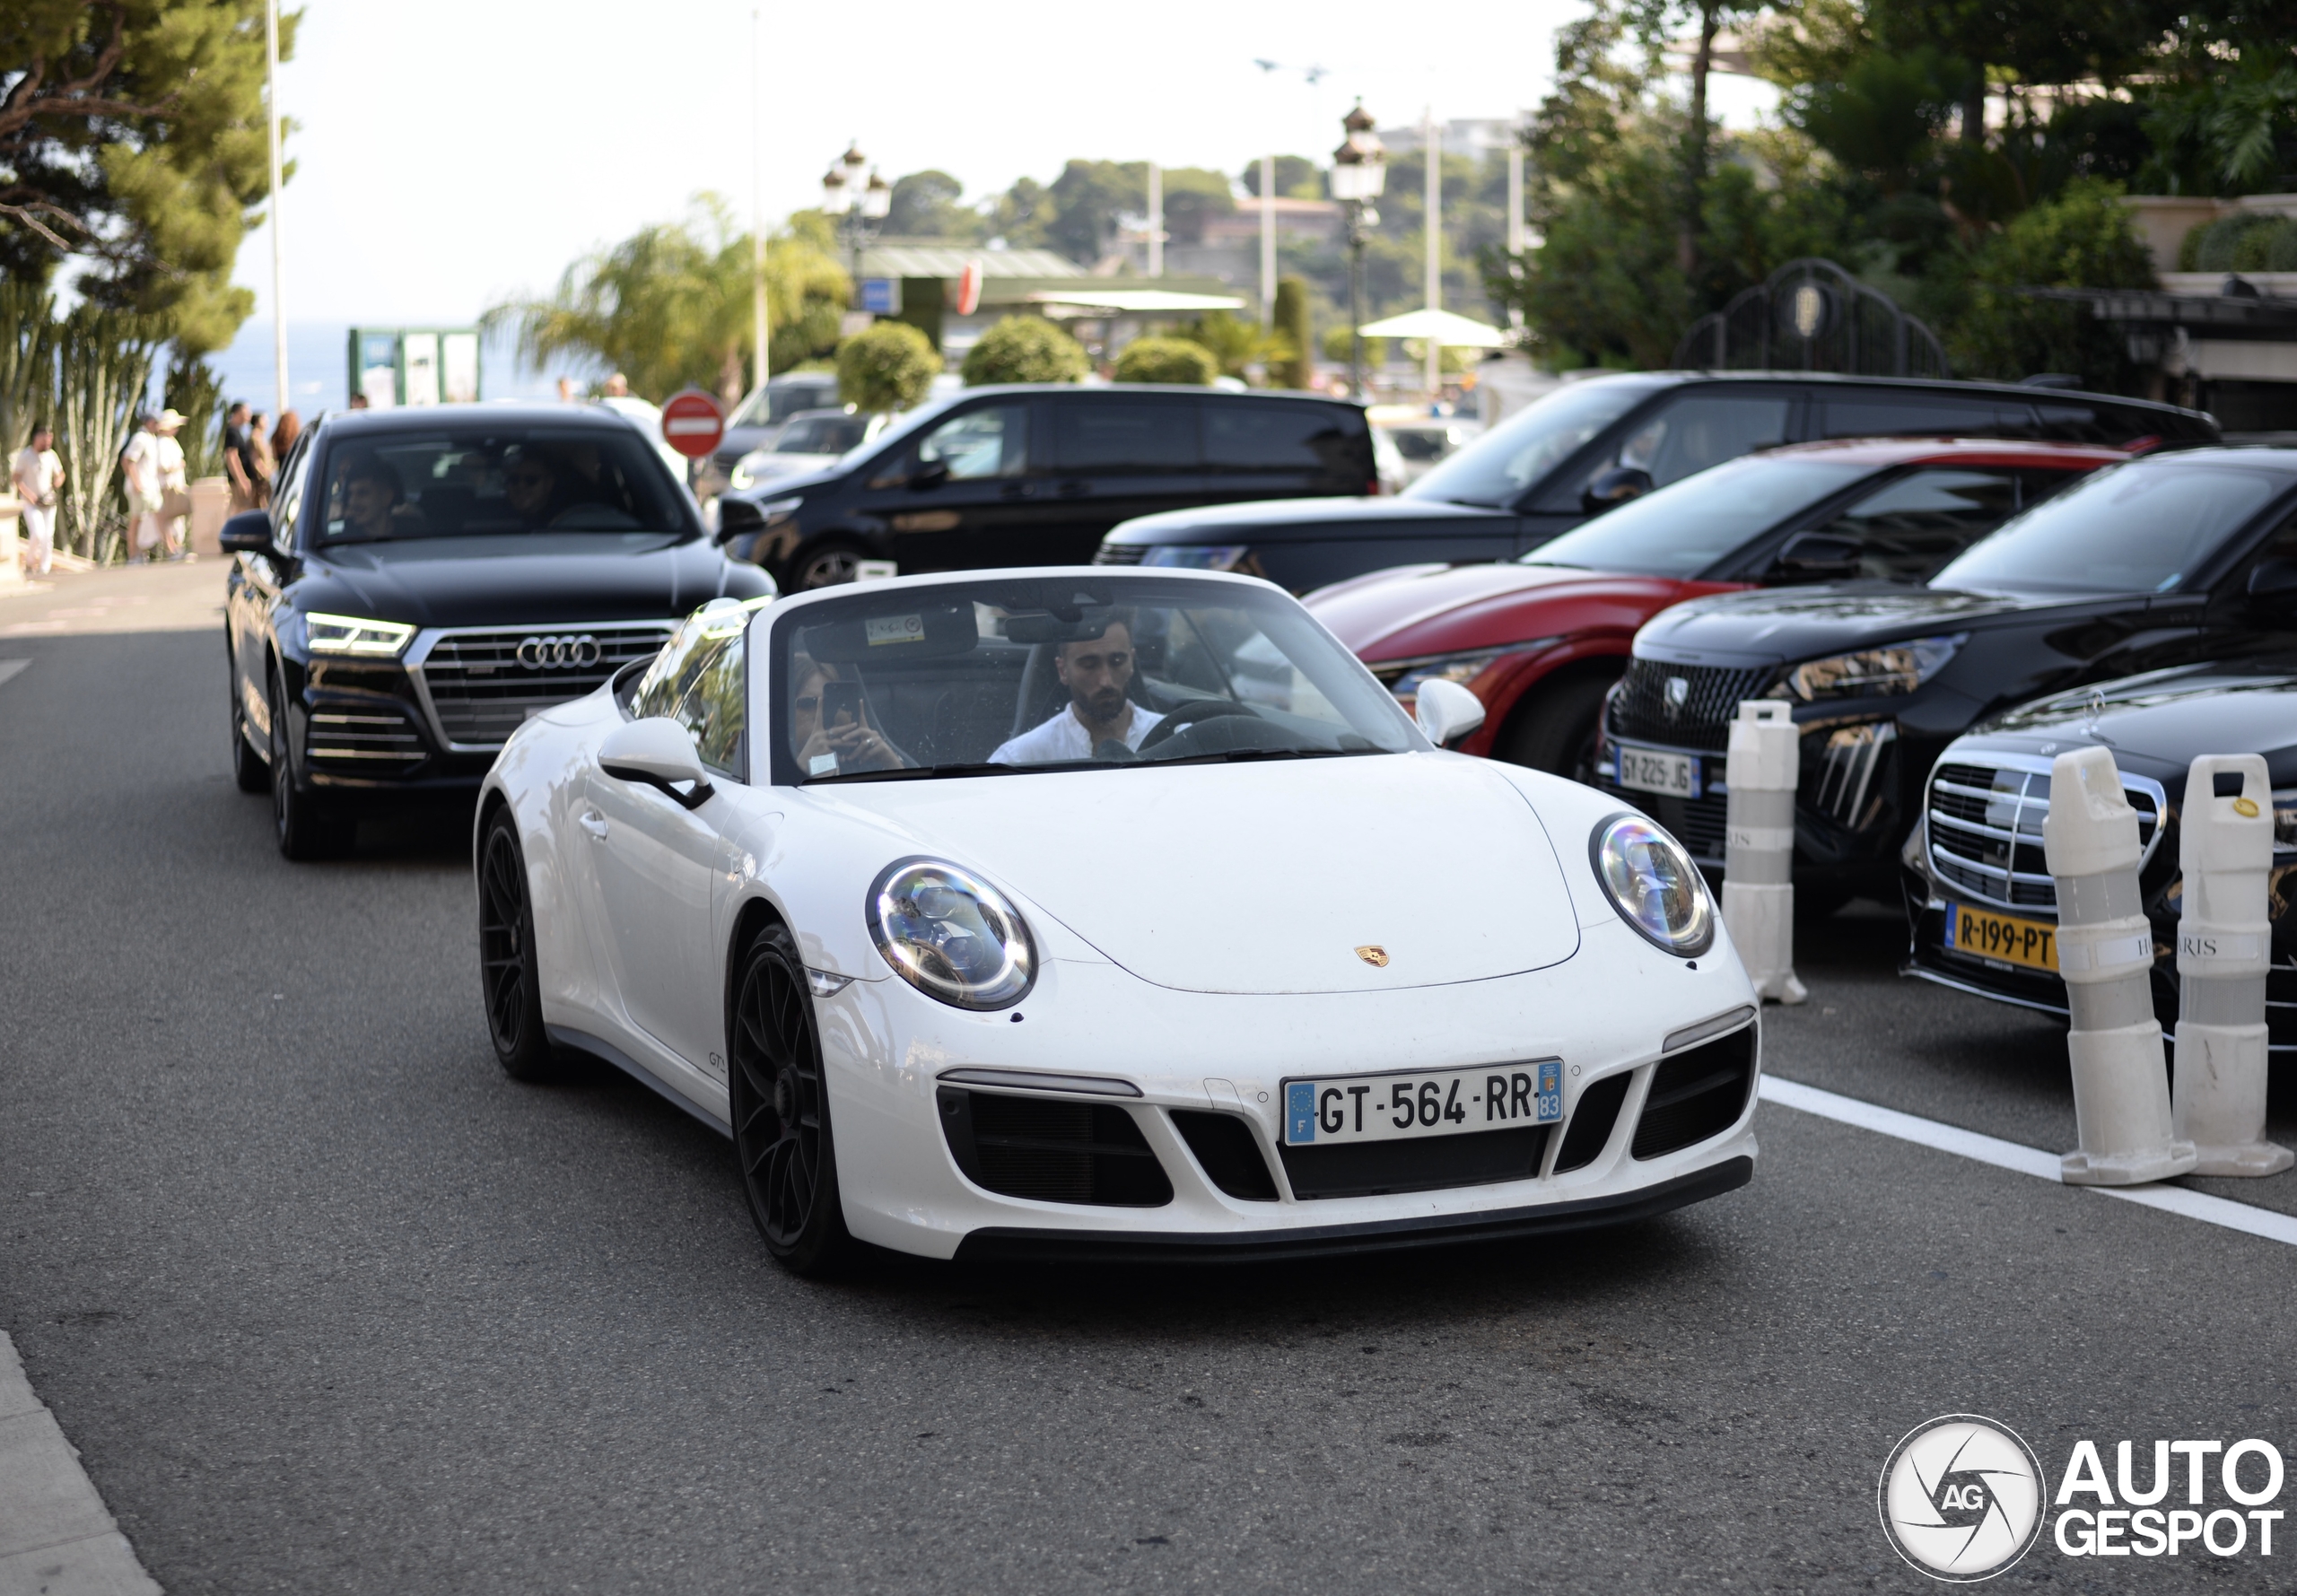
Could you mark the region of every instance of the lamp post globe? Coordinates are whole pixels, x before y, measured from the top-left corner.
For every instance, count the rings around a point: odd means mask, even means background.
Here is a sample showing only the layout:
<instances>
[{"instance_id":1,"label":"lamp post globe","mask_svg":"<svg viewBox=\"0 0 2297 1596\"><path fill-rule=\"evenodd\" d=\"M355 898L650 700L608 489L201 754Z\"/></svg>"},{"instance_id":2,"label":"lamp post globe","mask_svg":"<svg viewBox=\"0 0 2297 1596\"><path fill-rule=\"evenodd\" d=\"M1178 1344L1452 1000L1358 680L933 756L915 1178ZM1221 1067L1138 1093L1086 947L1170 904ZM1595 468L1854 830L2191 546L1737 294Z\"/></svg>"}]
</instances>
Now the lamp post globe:
<instances>
[{"instance_id":1,"label":"lamp post globe","mask_svg":"<svg viewBox=\"0 0 2297 1596\"><path fill-rule=\"evenodd\" d=\"M823 214L840 220L841 231L849 256L854 307L859 308L862 296L862 255L890 211L893 190L878 172L870 168L869 160L854 140L831 167L823 180Z\"/></svg>"}]
</instances>

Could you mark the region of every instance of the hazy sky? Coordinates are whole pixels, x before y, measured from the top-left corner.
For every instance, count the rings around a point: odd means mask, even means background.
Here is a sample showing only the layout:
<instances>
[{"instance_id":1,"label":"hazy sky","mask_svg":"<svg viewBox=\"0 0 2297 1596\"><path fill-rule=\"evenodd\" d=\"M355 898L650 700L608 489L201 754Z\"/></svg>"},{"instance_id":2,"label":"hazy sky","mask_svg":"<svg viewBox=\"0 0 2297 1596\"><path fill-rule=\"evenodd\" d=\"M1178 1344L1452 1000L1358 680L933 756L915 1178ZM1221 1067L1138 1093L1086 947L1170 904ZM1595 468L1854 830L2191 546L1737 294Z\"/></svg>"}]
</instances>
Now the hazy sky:
<instances>
[{"instance_id":1,"label":"hazy sky","mask_svg":"<svg viewBox=\"0 0 2297 1596\"><path fill-rule=\"evenodd\" d=\"M726 193L747 217L752 188L751 4L743 0L308 0L296 59L282 69L282 107L301 126L288 146L298 170L284 201L289 321L460 322L507 292L546 289L577 255L679 212L698 189ZM975 198L1026 174L1049 181L1070 155L1235 169L1262 146L1322 157L1339 139L1338 120L1358 94L1384 125L1417 120L1424 105L1441 118L1504 116L1537 102L1550 75L1552 28L1578 12L1578 0L1450 0L1444 4L1168 0L1155 7L876 0L864 5L764 5L764 200L770 218L817 202L820 175L852 136L891 178L930 166L952 172ZM269 318L269 235L259 231L242 248L238 274ZM1725 106L1751 103L1750 85L1723 88ZM1291 69L1265 74L1253 57L1278 58ZM1313 89L1298 67L1330 69Z\"/></svg>"}]
</instances>

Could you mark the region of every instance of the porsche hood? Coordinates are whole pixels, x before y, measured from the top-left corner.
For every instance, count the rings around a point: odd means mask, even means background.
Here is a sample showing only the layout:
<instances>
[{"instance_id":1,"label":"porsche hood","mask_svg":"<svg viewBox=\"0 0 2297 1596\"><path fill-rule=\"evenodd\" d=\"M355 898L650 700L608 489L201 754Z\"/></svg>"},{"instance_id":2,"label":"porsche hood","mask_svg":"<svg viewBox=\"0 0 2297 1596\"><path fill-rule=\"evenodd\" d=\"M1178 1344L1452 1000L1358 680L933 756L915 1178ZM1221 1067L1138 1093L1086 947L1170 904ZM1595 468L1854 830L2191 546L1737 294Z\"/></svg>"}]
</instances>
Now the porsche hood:
<instances>
[{"instance_id":1,"label":"porsche hood","mask_svg":"<svg viewBox=\"0 0 2297 1596\"><path fill-rule=\"evenodd\" d=\"M1583 838L1551 840L1516 788L1478 763L1429 754L1394 754L1245 767L1219 765L1063 772L840 787L837 797L897 829L913 849L987 872L1136 976L1168 989L1215 993L1285 994L1376 991L1492 979L1558 964L1576 953L1579 930L1557 848L1581 848Z\"/></svg>"}]
</instances>

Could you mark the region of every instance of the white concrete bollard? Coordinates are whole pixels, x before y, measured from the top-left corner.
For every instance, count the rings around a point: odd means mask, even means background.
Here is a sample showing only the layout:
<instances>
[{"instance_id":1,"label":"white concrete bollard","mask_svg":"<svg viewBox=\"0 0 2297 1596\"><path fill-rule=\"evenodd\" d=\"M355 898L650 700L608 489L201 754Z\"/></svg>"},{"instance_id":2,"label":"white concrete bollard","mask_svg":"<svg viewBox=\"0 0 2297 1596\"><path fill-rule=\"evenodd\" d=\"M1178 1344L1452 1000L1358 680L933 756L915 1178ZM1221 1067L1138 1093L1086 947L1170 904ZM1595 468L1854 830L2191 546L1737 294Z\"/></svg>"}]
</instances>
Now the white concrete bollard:
<instances>
[{"instance_id":1,"label":"white concrete bollard","mask_svg":"<svg viewBox=\"0 0 2297 1596\"><path fill-rule=\"evenodd\" d=\"M1780 701L1742 702L1728 737L1725 865L1722 907L1725 926L1760 997L1791 1005L1804 1002L1808 993L1793 969L1794 895L1792 872L1800 738L1788 704Z\"/></svg>"},{"instance_id":2,"label":"white concrete bollard","mask_svg":"<svg viewBox=\"0 0 2297 1596\"><path fill-rule=\"evenodd\" d=\"M2197 1173L2263 1177L2292 1167L2297 1154L2264 1139L2267 1070L2266 984L2271 946L2267 885L2273 857L2273 809L2269 774L2262 755L2202 755L2190 764L2179 819L2183 900L2178 946L2181 1007L2176 1032L2173 1135L2197 1147ZM2238 796L2216 797L2216 777L2238 773L2242 787Z\"/></svg>"},{"instance_id":3,"label":"white concrete bollard","mask_svg":"<svg viewBox=\"0 0 2297 1596\"><path fill-rule=\"evenodd\" d=\"M2044 833L2046 857L2058 898L2058 966L2066 989L2072 1029L2068 1039L2079 1146L2062 1158L2061 1178L2068 1183L2130 1186L2193 1171L2197 1158L2192 1144L2173 1139L2162 1040L2149 987L2155 952L2136 877L2141 855L2137 823L2109 749L2092 746L2055 758Z\"/></svg>"}]
</instances>

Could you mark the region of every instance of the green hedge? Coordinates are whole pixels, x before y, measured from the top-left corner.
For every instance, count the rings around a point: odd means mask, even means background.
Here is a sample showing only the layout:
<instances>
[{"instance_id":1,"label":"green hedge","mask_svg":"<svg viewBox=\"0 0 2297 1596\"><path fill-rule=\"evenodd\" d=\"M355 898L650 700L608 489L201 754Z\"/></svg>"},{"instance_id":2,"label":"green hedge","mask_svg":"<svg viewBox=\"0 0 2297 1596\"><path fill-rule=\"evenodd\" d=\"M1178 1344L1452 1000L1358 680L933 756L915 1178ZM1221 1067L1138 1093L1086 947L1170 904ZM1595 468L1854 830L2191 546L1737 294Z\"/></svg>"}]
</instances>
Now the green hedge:
<instances>
[{"instance_id":1,"label":"green hedge","mask_svg":"<svg viewBox=\"0 0 2297 1596\"><path fill-rule=\"evenodd\" d=\"M1219 362L1210 350L1190 339L1165 336L1145 336L1128 344L1117 361L1114 373L1117 381L1210 386L1219 374Z\"/></svg>"},{"instance_id":2,"label":"green hedge","mask_svg":"<svg viewBox=\"0 0 2297 1596\"><path fill-rule=\"evenodd\" d=\"M2231 215L2190 231L2179 249L2179 269L2189 271L2221 272L2297 271L2297 218L2251 213Z\"/></svg>"},{"instance_id":3,"label":"green hedge","mask_svg":"<svg viewBox=\"0 0 2297 1596\"><path fill-rule=\"evenodd\" d=\"M986 330L966 355L960 370L966 386L1013 383L1067 383L1079 381L1090 370L1085 348L1070 335L1040 316L1007 316Z\"/></svg>"}]
</instances>

